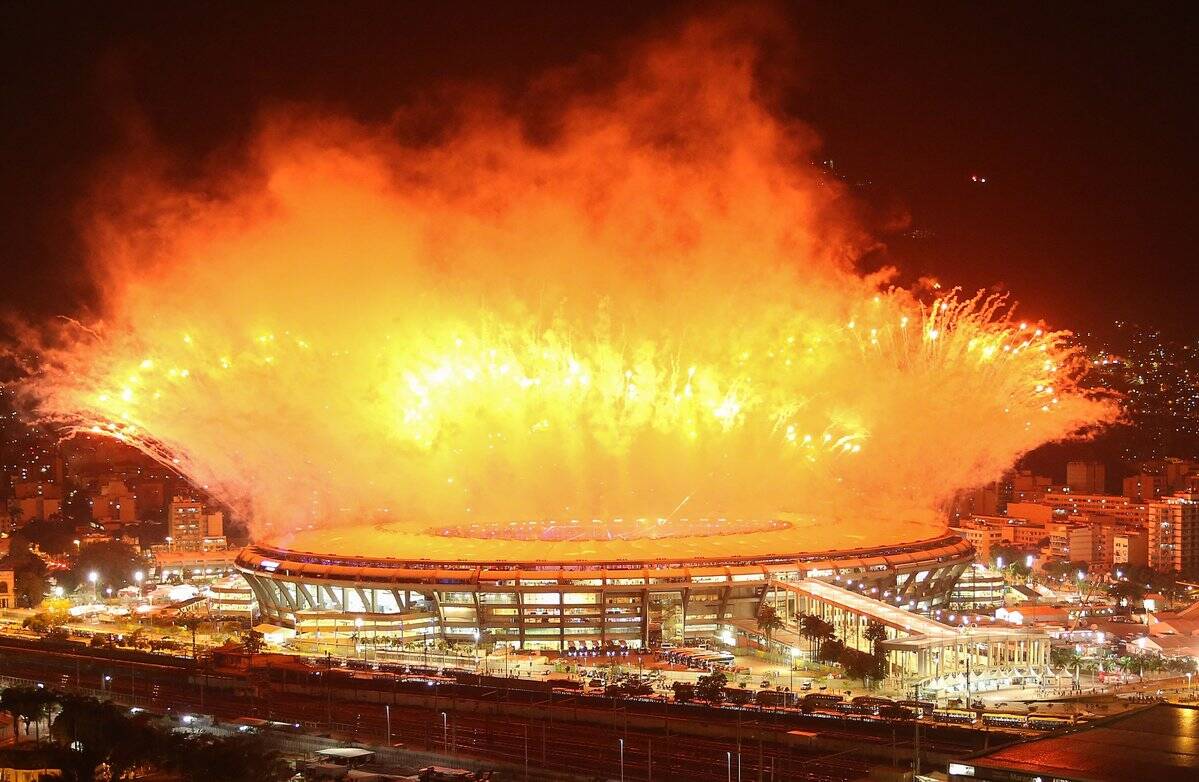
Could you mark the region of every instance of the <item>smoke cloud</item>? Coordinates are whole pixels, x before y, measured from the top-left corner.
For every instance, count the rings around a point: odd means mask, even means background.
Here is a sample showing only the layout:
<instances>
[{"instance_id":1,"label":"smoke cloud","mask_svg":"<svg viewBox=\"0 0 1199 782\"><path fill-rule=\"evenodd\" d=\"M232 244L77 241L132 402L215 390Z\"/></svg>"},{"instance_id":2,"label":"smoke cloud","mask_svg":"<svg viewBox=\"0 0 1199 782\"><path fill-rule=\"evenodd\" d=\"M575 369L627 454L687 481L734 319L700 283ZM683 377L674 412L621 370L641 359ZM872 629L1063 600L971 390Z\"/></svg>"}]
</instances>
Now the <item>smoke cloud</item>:
<instances>
[{"instance_id":1,"label":"smoke cloud","mask_svg":"<svg viewBox=\"0 0 1199 782\"><path fill-rule=\"evenodd\" d=\"M929 517L952 494L995 477L1023 453L1043 443L1080 434L1113 417L1113 407L1078 390L1079 361L1059 332L1010 320L1004 302L898 289L854 267L870 240L852 219L843 190L809 163L818 142L809 128L780 119L761 95L753 37L722 21L700 20L630 50L598 84L586 67L550 74L518 98L461 87L437 109L400 109L389 124L367 125L307 108L272 112L254 139L200 181L179 185L161 165L111 170L92 208L89 235L103 300L96 317L44 350L43 368L22 387L40 417L72 428L115 436L171 463L263 528L337 524L381 516L418 525L526 519L711 516L771 518L801 513Z\"/></svg>"}]
</instances>

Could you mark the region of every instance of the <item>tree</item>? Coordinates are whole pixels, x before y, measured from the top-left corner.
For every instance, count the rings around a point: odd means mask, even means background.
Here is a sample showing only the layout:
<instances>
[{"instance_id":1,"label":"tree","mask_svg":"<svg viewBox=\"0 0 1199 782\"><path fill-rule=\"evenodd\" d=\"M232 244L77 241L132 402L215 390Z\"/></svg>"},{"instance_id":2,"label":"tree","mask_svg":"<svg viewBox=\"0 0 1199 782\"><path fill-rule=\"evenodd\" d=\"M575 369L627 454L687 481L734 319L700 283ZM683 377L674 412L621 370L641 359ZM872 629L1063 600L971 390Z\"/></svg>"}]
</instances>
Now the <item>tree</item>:
<instances>
[{"instance_id":1,"label":"tree","mask_svg":"<svg viewBox=\"0 0 1199 782\"><path fill-rule=\"evenodd\" d=\"M263 650L265 646L265 639L264 634L252 628L248 628L242 635L241 644L245 653L250 654L260 654Z\"/></svg>"},{"instance_id":2,"label":"tree","mask_svg":"<svg viewBox=\"0 0 1199 782\"><path fill-rule=\"evenodd\" d=\"M62 707L51 728L51 734L58 743L71 749L72 769L77 780L92 780L101 763L109 766L112 779L119 779L129 771L159 757L163 735L152 727L145 719L134 719L123 709L110 702L102 702L90 697L65 696L61 700Z\"/></svg>"},{"instance_id":3,"label":"tree","mask_svg":"<svg viewBox=\"0 0 1199 782\"><path fill-rule=\"evenodd\" d=\"M1031 573L1031 569L1026 564L1026 559L1029 551L1009 545L993 545L990 550L991 564L1007 573L1011 577L1025 578Z\"/></svg>"},{"instance_id":4,"label":"tree","mask_svg":"<svg viewBox=\"0 0 1199 782\"><path fill-rule=\"evenodd\" d=\"M1081 662L1081 656L1070 646L1053 646L1050 651L1050 662L1054 667L1063 668L1073 668Z\"/></svg>"},{"instance_id":5,"label":"tree","mask_svg":"<svg viewBox=\"0 0 1199 782\"><path fill-rule=\"evenodd\" d=\"M88 574L96 571L100 580L98 585L101 592L108 587L119 589L131 583L133 573L144 565L136 550L127 544L116 542L102 542L85 546L80 552L73 574L76 585L86 583Z\"/></svg>"},{"instance_id":6,"label":"tree","mask_svg":"<svg viewBox=\"0 0 1199 782\"><path fill-rule=\"evenodd\" d=\"M277 782L286 779L291 775L287 765L276 751L268 749L263 738L254 735L236 734L226 737L218 737L208 734L191 734L178 741L176 747L171 753L171 763L186 782L210 782L215 779L224 782Z\"/></svg>"},{"instance_id":7,"label":"tree","mask_svg":"<svg viewBox=\"0 0 1199 782\"><path fill-rule=\"evenodd\" d=\"M672 685L675 703L687 703L693 700L696 695L695 686L691 683L680 681L675 681Z\"/></svg>"},{"instance_id":8,"label":"tree","mask_svg":"<svg viewBox=\"0 0 1199 782\"><path fill-rule=\"evenodd\" d=\"M190 614L186 614L177 621L176 624L190 631L191 637L191 655L192 659L196 659L196 635L198 627L202 624L202 620L198 617Z\"/></svg>"},{"instance_id":9,"label":"tree","mask_svg":"<svg viewBox=\"0 0 1199 782\"><path fill-rule=\"evenodd\" d=\"M797 618L800 628L800 635L808 640L809 644L809 659L814 659L816 644L822 633L822 620L815 616L810 614L797 614Z\"/></svg>"},{"instance_id":10,"label":"tree","mask_svg":"<svg viewBox=\"0 0 1199 782\"><path fill-rule=\"evenodd\" d=\"M879 643L887 639L886 626L876 620L869 620L863 633L863 637L867 640L871 642L872 653L877 656L880 651Z\"/></svg>"},{"instance_id":11,"label":"tree","mask_svg":"<svg viewBox=\"0 0 1199 782\"><path fill-rule=\"evenodd\" d=\"M39 605L45 596L47 567L43 559L32 552L27 541L19 537L14 537L11 544L9 554L0 560L0 567L14 571L14 597L16 604L30 609Z\"/></svg>"},{"instance_id":12,"label":"tree","mask_svg":"<svg viewBox=\"0 0 1199 782\"><path fill-rule=\"evenodd\" d=\"M1125 579L1114 582L1107 590L1110 596L1123 604L1131 606L1139 606L1147 593L1144 582L1137 580Z\"/></svg>"},{"instance_id":13,"label":"tree","mask_svg":"<svg viewBox=\"0 0 1199 782\"><path fill-rule=\"evenodd\" d=\"M842 653L845 648L845 643L835 637L826 637L820 645L819 654L819 659L824 662L832 663L836 663L840 661Z\"/></svg>"},{"instance_id":14,"label":"tree","mask_svg":"<svg viewBox=\"0 0 1199 782\"><path fill-rule=\"evenodd\" d=\"M73 524L60 520L47 520L35 519L19 529L16 535L47 554L64 554L72 551L74 546L75 533Z\"/></svg>"},{"instance_id":15,"label":"tree","mask_svg":"<svg viewBox=\"0 0 1199 782\"><path fill-rule=\"evenodd\" d=\"M694 693L700 698L713 704L717 704L724 700L725 692L728 682L727 676L723 672L717 671L698 678Z\"/></svg>"},{"instance_id":16,"label":"tree","mask_svg":"<svg viewBox=\"0 0 1199 782\"><path fill-rule=\"evenodd\" d=\"M885 678L887 671L887 664L886 651L881 644L887 637L886 626L875 620L869 620L863 634L866 639L872 643L871 669L869 676L879 679Z\"/></svg>"},{"instance_id":17,"label":"tree","mask_svg":"<svg viewBox=\"0 0 1199 782\"><path fill-rule=\"evenodd\" d=\"M773 633L778 630L783 628L784 624L776 609L772 606L768 605L763 605L757 616L757 628L766 635L766 640L767 652L769 653L771 649L771 642Z\"/></svg>"},{"instance_id":18,"label":"tree","mask_svg":"<svg viewBox=\"0 0 1199 782\"><path fill-rule=\"evenodd\" d=\"M19 735L21 721L30 705L32 688L24 687L9 687L0 692L0 709L9 714L13 725L14 739Z\"/></svg>"},{"instance_id":19,"label":"tree","mask_svg":"<svg viewBox=\"0 0 1199 782\"><path fill-rule=\"evenodd\" d=\"M1086 562L1074 562L1054 561L1046 564L1043 568L1043 572L1048 576L1060 581L1075 580L1079 571L1086 573L1088 566Z\"/></svg>"}]
</instances>

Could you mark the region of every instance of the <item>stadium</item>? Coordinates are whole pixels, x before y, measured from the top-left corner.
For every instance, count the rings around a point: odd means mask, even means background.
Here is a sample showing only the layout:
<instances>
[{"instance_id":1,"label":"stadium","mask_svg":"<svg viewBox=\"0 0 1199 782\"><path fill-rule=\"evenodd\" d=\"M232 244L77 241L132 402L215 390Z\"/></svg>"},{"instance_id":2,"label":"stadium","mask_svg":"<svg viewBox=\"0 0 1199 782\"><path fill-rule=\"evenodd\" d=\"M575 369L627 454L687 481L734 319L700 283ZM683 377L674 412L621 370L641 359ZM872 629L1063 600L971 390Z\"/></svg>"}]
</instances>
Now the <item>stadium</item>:
<instances>
[{"instance_id":1,"label":"stadium","mask_svg":"<svg viewBox=\"0 0 1199 782\"><path fill-rule=\"evenodd\" d=\"M236 564L254 591L265 622L296 630L297 639L329 639L364 634L376 643L437 639L469 642L480 640L514 648L563 650L616 646L642 648L666 641L718 636L727 623L754 618L772 583L813 578L828 580L918 611L944 605L955 580L969 564L974 549L933 520L790 518L758 521L738 519L624 519L465 525L415 529L411 525L382 523L290 532L244 548Z\"/></svg>"}]
</instances>

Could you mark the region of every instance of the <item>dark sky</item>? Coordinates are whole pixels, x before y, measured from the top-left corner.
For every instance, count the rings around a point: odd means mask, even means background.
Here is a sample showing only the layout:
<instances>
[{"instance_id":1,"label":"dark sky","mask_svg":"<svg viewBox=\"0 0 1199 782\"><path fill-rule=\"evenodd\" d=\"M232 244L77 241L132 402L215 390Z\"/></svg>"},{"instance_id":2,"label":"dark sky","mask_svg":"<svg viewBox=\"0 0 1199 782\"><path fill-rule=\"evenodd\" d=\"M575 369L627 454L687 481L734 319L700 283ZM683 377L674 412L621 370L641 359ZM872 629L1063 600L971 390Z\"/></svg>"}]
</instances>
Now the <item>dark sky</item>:
<instances>
[{"instance_id":1,"label":"dark sky","mask_svg":"<svg viewBox=\"0 0 1199 782\"><path fill-rule=\"evenodd\" d=\"M881 214L910 213L913 226L936 235L916 242L887 234L889 261L970 288L995 285L1012 290L1026 314L1080 329L1102 329L1118 316L1194 336L1196 263L1191 229L1196 208L1196 13L1183 4L913 4L837 2L783 4L799 43L782 67L800 76L788 106L821 132L828 154L851 179L870 179L862 194ZM247 132L259 108L280 101L316 101L365 118L384 117L416 87L445 79L481 79L507 84L606 47L681 13L679 4L604 3L145 3L5 3L0 11L0 212L3 260L0 306L30 315L73 311L87 296L70 214L101 160L126 144L127 119L139 115L156 138L187 160L228 148ZM987 176L986 186L970 183L970 175Z\"/></svg>"}]
</instances>

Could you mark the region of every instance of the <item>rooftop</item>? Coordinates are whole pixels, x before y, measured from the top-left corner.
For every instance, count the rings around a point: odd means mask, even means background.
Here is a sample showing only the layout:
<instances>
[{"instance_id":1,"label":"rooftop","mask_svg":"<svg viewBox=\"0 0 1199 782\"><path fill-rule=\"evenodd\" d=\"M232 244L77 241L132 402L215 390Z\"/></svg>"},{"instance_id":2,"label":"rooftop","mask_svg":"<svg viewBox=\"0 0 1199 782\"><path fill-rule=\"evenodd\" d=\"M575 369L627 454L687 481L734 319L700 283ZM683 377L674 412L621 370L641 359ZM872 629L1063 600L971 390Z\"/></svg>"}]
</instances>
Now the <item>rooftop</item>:
<instances>
[{"instance_id":1,"label":"rooftop","mask_svg":"<svg viewBox=\"0 0 1199 782\"><path fill-rule=\"evenodd\" d=\"M906 545L945 536L947 529L940 520L929 516L902 515L882 520L869 513L834 518L793 513L777 519L569 519L557 521L517 521L493 524L452 524L433 526L393 521L367 522L302 530L278 530L258 542L283 550L338 557L469 562L602 561L727 558L734 551L736 558L848 551Z\"/></svg>"},{"instance_id":2,"label":"rooftop","mask_svg":"<svg viewBox=\"0 0 1199 782\"><path fill-rule=\"evenodd\" d=\"M917 613L909 611L899 605L895 605L870 597L816 579L806 579L798 582L774 582L779 588L805 593L820 600L858 614L867 616L906 633L940 637L956 635L960 632L958 628L941 623Z\"/></svg>"},{"instance_id":3,"label":"rooftop","mask_svg":"<svg viewBox=\"0 0 1199 782\"><path fill-rule=\"evenodd\" d=\"M1199 778L1199 707L1161 703L1113 717L1068 732L1009 745L964 759L950 766L951 780L1005 780L1025 782L1040 778L1072 782L1125 782L1129 780L1151 780L1155 782L1192 781Z\"/></svg>"}]
</instances>

